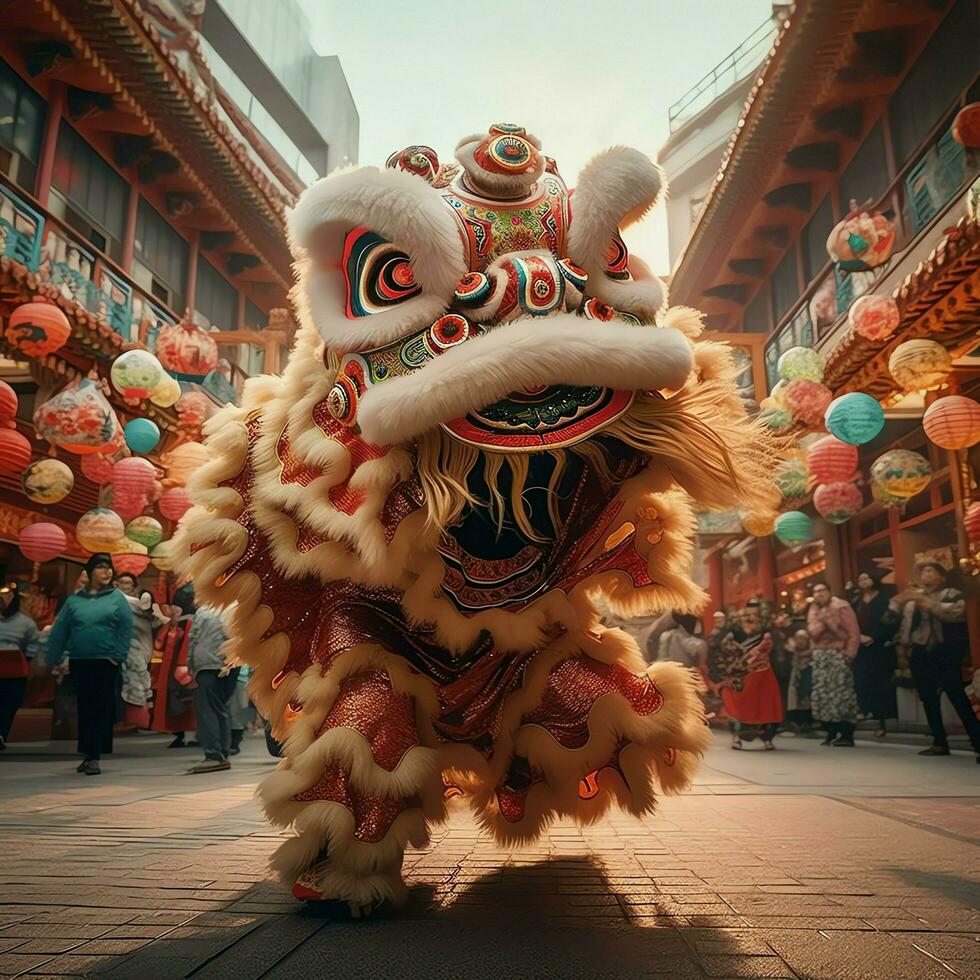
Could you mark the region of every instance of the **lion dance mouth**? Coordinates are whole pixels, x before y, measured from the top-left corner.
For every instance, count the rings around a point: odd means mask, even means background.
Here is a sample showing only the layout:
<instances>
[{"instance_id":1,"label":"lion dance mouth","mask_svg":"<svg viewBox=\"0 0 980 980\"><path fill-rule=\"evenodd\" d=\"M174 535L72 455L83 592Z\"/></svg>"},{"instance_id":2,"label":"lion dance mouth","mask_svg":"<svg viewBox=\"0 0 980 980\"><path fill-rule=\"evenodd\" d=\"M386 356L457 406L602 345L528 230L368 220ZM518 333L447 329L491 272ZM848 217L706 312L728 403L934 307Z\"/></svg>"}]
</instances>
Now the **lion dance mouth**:
<instances>
[{"instance_id":1,"label":"lion dance mouth","mask_svg":"<svg viewBox=\"0 0 980 980\"><path fill-rule=\"evenodd\" d=\"M211 459L192 483L195 500L174 541L175 557L203 600L228 609L231 654L252 666L251 696L284 744L284 760L259 789L269 819L292 830L273 862L301 898L342 898L358 909L405 895L400 872L405 847L421 844L449 805L466 805L499 841L530 841L557 816L594 821L614 803L632 813L652 811L657 794L686 788L709 738L693 674L674 664L646 665L631 637L601 624L600 607L620 616L700 607L704 596L690 580L696 506L767 508L773 500L769 474L775 450L738 399L728 347L698 340L701 318L691 309L667 309L664 285L626 251L621 230L655 204L663 183L658 168L637 151L620 148L596 156L570 191L536 139L519 126L499 124L458 144L455 163L442 166L430 148L416 145L390 157L386 167L343 170L307 189L290 219L297 274L294 301L302 324L284 376L251 379L239 407L230 406L208 424Z\"/></svg>"}]
</instances>

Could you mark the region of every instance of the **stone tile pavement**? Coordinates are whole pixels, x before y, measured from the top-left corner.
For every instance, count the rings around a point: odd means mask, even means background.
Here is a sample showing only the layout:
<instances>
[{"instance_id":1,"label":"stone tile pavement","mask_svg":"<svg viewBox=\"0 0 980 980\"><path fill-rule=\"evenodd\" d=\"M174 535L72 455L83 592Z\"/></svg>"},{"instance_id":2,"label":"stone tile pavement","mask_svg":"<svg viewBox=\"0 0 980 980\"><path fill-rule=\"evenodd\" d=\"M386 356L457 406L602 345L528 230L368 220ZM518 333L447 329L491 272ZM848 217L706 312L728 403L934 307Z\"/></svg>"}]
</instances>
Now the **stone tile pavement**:
<instances>
[{"instance_id":1,"label":"stone tile pavement","mask_svg":"<svg viewBox=\"0 0 980 980\"><path fill-rule=\"evenodd\" d=\"M120 980L341 977L502 977L853 978L891 980L980 977L980 769L969 755L923 760L907 747L863 744L854 750L825 749L808 740L779 738L777 753L731 752L719 736L692 793L663 801L656 815L641 820L616 815L588 828L559 824L533 848L498 848L461 812L435 833L430 848L410 852L405 865L413 895L406 911L355 924L336 909L306 910L266 876L266 861L280 839L266 827L252 799L255 782L273 766L260 739L250 739L231 772L193 777L179 774L195 754L167 750L158 736L124 738L98 778L79 777L65 745L13 746L0 757L0 977L102 976Z\"/></svg>"}]
</instances>

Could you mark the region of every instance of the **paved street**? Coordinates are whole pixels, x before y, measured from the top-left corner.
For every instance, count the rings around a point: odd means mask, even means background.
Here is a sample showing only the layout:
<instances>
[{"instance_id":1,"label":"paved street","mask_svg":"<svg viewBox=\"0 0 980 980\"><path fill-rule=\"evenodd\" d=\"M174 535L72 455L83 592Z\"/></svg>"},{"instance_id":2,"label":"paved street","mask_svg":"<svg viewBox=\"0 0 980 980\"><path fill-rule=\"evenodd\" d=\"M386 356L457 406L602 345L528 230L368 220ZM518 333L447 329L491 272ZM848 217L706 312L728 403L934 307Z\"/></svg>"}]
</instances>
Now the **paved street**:
<instances>
[{"instance_id":1,"label":"paved street","mask_svg":"<svg viewBox=\"0 0 980 980\"><path fill-rule=\"evenodd\" d=\"M77 776L66 744L14 746L0 758L0 976L101 975L142 980L193 977L197 980L326 977L734 977L921 978L980 977L979 768L968 754L921 760L909 746L861 744L854 750L822 748L814 741L780 737L776 753L764 753L754 744L735 754L720 734L692 794L665 800L656 815L640 822L620 815L585 829L559 824L534 849L498 849L461 813L435 835L430 849L410 853L405 866L413 889L409 908L397 916L351 924L333 910L312 914L266 877L266 860L279 839L265 826L251 797L256 781L273 767L260 738L251 738L232 772L193 777L178 774L197 752L168 750L158 735L125 738L99 778Z\"/></svg>"}]
</instances>

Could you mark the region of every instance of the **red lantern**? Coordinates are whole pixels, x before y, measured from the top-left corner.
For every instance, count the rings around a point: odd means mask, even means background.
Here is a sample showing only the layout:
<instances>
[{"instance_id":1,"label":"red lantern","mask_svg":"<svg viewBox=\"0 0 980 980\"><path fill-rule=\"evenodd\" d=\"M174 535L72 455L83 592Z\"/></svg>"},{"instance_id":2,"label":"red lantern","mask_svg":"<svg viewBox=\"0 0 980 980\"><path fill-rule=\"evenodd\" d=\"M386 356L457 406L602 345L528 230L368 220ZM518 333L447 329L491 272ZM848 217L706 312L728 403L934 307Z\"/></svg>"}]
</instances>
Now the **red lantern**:
<instances>
[{"instance_id":1,"label":"red lantern","mask_svg":"<svg viewBox=\"0 0 980 980\"><path fill-rule=\"evenodd\" d=\"M980 442L980 404L968 397L957 395L951 395L938 399L929 406L923 416L923 428L928 438L939 447L950 450L966 449Z\"/></svg>"},{"instance_id":2,"label":"red lantern","mask_svg":"<svg viewBox=\"0 0 980 980\"><path fill-rule=\"evenodd\" d=\"M67 548L67 538L65 532L60 526L46 522L37 522L29 525L22 529L19 535L19 546L23 555L31 561L40 563L51 560L59 556Z\"/></svg>"},{"instance_id":3,"label":"red lantern","mask_svg":"<svg viewBox=\"0 0 980 980\"><path fill-rule=\"evenodd\" d=\"M8 319L6 337L11 346L33 357L41 357L58 350L66 343L71 333L70 323L64 313L55 305L37 298L34 302L23 304L15 309Z\"/></svg>"},{"instance_id":4,"label":"red lantern","mask_svg":"<svg viewBox=\"0 0 980 980\"><path fill-rule=\"evenodd\" d=\"M964 518L964 527L971 543L975 543L980 542L980 502L973 502L967 507Z\"/></svg>"},{"instance_id":5,"label":"red lantern","mask_svg":"<svg viewBox=\"0 0 980 980\"><path fill-rule=\"evenodd\" d=\"M20 474L29 466L32 456L32 450L30 442L13 428L13 427L0 429L0 474ZM12 426L12 422L7 424Z\"/></svg>"},{"instance_id":6,"label":"red lantern","mask_svg":"<svg viewBox=\"0 0 980 980\"><path fill-rule=\"evenodd\" d=\"M86 478L97 485L101 486L111 481L113 472L113 464L107 456L94 454L81 456L81 471Z\"/></svg>"},{"instance_id":7,"label":"red lantern","mask_svg":"<svg viewBox=\"0 0 980 980\"><path fill-rule=\"evenodd\" d=\"M893 335L901 323L901 314L897 303L890 294L865 294L854 301L848 312L849 324L860 337L873 342L882 341Z\"/></svg>"},{"instance_id":8,"label":"red lantern","mask_svg":"<svg viewBox=\"0 0 980 980\"><path fill-rule=\"evenodd\" d=\"M170 521L177 523L192 506L192 499L185 487L175 486L164 492L159 501L159 508L162 515Z\"/></svg>"},{"instance_id":9,"label":"red lantern","mask_svg":"<svg viewBox=\"0 0 980 980\"><path fill-rule=\"evenodd\" d=\"M112 467L112 481L115 491L129 497L148 497L152 492L156 478L156 472L154 467L147 459L140 457L130 457L119 460Z\"/></svg>"},{"instance_id":10,"label":"red lantern","mask_svg":"<svg viewBox=\"0 0 980 980\"><path fill-rule=\"evenodd\" d=\"M112 557L113 566L116 574L128 573L137 576L143 574L149 566L150 560L148 556L144 555L143 554L117 554Z\"/></svg>"},{"instance_id":11,"label":"red lantern","mask_svg":"<svg viewBox=\"0 0 980 980\"><path fill-rule=\"evenodd\" d=\"M818 485L813 496L813 503L818 514L830 523L841 524L855 516L863 508L863 493L855 484L847 481Z\"/></svg>"},{"instance_id":12,"label":"red lantern","mask_svg":"<svg viewBox=\"0 0 980 980\"><path fill-rule=\"evenodd\" d=\"M811 380L799 379L788 383L785 390L786 405L794 418L808 426L823 428L824 414L833 397L832 392L822 384Z\"/></svg>"},{"instance_id":13,"label":"red lantern","mask_svg":"<svg viewBox=\"0 0 980 980\"><path fill-rule=\"evenodd\" d=\"M156 341L156 355L160 362L167 370L177 374L199 377L206 375L218 366L218 350L216 342L207 331L191 321L185 320L177 324L166 325L161 329Z\"/></svg>"},{"instance_id":14,"label":"red lantern","mask_svg":"<svg viewBox=\"0 0 980 980\"><path fill-rule=\"evenodd\" d=\"M952 135L954 140L967 148L974 149L980 148L980 102L972 102L963 107L957 114L952 125Z\"/></svg>"},{"instance_id":15,"label":"red lantern","mask_svg":"<svg viewBox=\"0 0 980 980\"><path fill-rule=\"evenodd\" d=\"M15 419L19 405L18 396L11 386L0 379L0 424L10 422Z\"/></svg>"},{"instance_id":16,"label":"red lantern","mask_svg":"<svg viewBox=\"0 0 980 980\"><path fill-rule=\"evenodd\" d=\"M807 452L807 460L813 479L819 484L831 484L850 480L856 472L858 464L858 448L843 442L831 434L814 442Z\"/></svg>"}]
</instances>

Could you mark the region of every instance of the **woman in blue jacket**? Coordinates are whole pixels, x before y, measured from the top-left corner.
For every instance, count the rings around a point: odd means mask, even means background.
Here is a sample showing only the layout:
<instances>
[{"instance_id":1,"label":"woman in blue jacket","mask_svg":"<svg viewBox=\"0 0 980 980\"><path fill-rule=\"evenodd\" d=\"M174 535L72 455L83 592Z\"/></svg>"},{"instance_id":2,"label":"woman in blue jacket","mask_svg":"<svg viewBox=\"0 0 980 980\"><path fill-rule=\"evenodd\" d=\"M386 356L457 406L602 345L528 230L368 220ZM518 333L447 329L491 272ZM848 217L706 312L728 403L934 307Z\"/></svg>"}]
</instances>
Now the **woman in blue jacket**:
<instances>
[{"instance_id":1,"label":"woman in blue jacket","mask_svg":"<svg viewBox=\"0 0 980 980\"><path fill-rule=\"evenodd\" d=\"M113 728L115 722L117 679L120 665L126 660L133 630L133 616L126 597L112 585L114 571L109 554L94 554L85 567L89 578L86 587L70 596L56 618L47 641L48 660L52 665L61 662L67 653L78 704L78 750L84 757L77 771L90 776L101 773L99 762L102 753L111 753Z\"/></svg>"}]
</instances>

